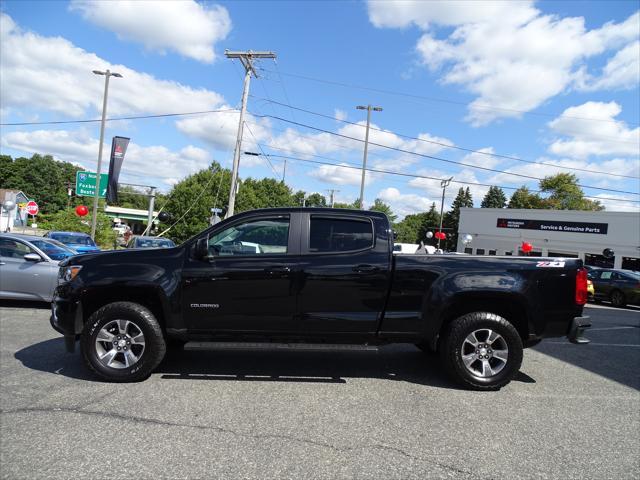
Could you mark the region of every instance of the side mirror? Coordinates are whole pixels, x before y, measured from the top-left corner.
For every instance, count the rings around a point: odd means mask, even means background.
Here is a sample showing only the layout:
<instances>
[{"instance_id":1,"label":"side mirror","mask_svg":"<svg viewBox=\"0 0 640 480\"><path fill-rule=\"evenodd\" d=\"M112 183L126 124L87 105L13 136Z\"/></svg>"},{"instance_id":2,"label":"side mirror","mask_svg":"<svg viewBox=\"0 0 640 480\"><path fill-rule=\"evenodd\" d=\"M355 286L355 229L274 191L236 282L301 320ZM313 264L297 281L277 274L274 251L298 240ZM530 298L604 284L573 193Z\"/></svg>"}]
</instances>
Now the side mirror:
<instances>
[{"instance_id":1,"label":"side mirror","mask_svg":"<svg viewBox=\"0 0 640 480\"><path fill-rule=\"evenodd\" d=\"M195 257L198 259L203 259L209 257L208 242L208 236L198 239L195 246Z\"/></svg>"},{"instance_id":2,"label":"side mirror","mask_svg":"<svg viewBox=\"0 0 640 480\"><path fill-rule=\"evenodd\" d=\"M34 253L24 254L24 260L32 262L38 262L42 261L42 259L38 254Z\"/></svg>"}]
</instances>

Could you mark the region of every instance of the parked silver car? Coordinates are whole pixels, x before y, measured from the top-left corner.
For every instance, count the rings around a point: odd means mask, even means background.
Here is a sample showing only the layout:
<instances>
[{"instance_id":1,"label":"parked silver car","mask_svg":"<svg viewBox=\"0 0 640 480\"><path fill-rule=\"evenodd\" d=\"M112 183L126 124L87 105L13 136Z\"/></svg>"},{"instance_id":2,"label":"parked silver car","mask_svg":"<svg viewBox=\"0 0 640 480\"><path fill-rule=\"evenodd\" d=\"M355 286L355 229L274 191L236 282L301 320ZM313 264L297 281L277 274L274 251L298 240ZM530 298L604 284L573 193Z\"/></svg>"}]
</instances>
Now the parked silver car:
<instances>
[{"instance_id":1,"label":"parked silver car","mask_svg":"<svg viewBox=\"0 0 640 480\"><path fill-rule=\"evenodd\" d=\"M5 233L0 233L0 299L32 300L39 301L51 301L58 280L58 262L77 253L55 240L32 235L24 235Z\"/></svg>"}]
</instances>

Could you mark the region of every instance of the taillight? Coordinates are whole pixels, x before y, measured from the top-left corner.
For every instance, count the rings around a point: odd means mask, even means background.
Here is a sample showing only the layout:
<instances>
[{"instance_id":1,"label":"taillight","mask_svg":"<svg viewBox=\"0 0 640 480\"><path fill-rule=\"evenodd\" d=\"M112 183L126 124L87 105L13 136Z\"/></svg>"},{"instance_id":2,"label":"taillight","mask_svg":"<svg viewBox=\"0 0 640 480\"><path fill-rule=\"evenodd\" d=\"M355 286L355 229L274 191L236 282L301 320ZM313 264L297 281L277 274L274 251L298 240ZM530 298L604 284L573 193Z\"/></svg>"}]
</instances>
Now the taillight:
<instances>
[{"instance_id":1,"label":"taillight","mask_svg":"<svg viewBox=\"0 0 640 480\"><path fill-rule=\"evenodd\" d=\"M587 269L578 269L576 276L575 301L576 305L582 305L586 304L588 296L587 287Z\"/></svg>"}]
</instances>

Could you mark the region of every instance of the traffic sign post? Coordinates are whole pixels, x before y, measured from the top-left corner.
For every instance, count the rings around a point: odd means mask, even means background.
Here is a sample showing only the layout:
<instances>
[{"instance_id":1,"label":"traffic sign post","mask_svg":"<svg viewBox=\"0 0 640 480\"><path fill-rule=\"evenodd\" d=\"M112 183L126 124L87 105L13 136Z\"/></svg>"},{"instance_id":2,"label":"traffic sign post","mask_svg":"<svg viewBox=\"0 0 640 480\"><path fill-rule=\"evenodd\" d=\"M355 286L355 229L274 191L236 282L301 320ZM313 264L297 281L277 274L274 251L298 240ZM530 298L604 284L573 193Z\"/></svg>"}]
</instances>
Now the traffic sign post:
<instances>
[{"instance_id":1,"label":"traffic sign post","mask_svg":"<svg viewBox=\"0 0 640 480\"><path fill-rule=\"evenodd\" d=\"M80 171L76 172L76 187L75 192L77 196L87 196L91 197L95 196L96 180L96 172ZM103 198L106 196L106 192L109 176L101 173L100 178L100 185L99 196Z\"/></svg>"},{"instance_id":2,"label":"traffic sign post","mask_svg":"<svg viewBox=\"0 0 640 480\"><path fill-rule=\"evenodd\" d=\"M36 216L39 212L39 208L38 204L34 201L30 201L26 204L25 209L28 214L32 216Z\"/></svg>"}]
</instances>

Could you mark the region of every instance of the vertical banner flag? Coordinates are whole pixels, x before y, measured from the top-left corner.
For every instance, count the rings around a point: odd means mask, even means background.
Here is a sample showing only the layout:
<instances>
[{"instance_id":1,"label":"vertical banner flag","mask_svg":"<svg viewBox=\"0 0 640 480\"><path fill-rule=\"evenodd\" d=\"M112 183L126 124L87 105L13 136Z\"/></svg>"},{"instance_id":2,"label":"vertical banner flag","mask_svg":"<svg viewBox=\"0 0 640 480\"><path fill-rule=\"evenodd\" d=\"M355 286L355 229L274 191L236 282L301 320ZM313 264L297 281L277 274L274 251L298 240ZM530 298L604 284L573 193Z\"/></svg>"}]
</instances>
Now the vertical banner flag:
<instances>
[{"instance_id":1,"label":"vertical banner flag","mask_svg":"<svg viewBox=\"0 0 640 480\"><path fill-rule=\"evenodd\" d=\"M111 204L117 202L118 188L118 180L124 158L129 142L130 138L114 136L112 142L111 154L109 168L109 178L106 195L106 201Z\"/></svg>"}]
</instances>

